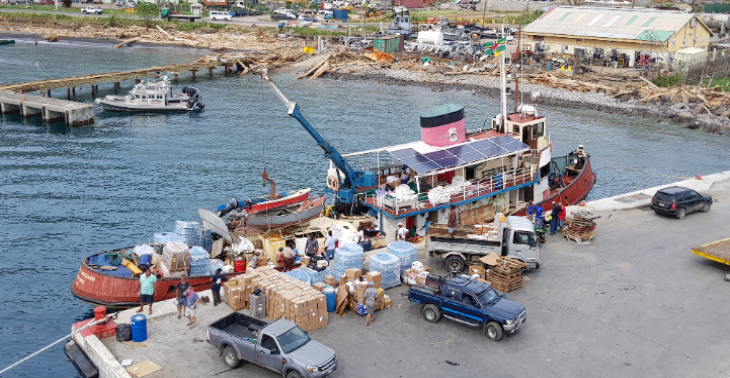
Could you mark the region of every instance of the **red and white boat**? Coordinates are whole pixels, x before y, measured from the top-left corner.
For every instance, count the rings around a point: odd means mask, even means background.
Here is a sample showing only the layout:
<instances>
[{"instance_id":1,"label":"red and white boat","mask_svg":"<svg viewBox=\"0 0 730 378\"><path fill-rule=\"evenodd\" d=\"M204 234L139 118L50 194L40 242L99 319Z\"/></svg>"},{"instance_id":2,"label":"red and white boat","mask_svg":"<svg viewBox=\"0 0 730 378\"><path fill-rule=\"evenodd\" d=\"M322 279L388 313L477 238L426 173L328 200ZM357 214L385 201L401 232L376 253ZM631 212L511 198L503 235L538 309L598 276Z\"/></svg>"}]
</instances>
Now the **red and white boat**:
<instances>
[{"instance_id":1,"label":"red and white boat","mask_svg":"<svg viewBox=\"0 0 730 378\"><path fill-rule=\"evenodd\" d=\"M292 192L285 192L274 194L275 200L270 196L264 196L252 199L249 204L244 201L239 201L235 199L231 200L228 204L219 206L218 211L220 216L224 216L232 212L237 212L249 214L254 214L299 203L308 199L311 189L307 188Z\"/></svg>"}]
</instances>

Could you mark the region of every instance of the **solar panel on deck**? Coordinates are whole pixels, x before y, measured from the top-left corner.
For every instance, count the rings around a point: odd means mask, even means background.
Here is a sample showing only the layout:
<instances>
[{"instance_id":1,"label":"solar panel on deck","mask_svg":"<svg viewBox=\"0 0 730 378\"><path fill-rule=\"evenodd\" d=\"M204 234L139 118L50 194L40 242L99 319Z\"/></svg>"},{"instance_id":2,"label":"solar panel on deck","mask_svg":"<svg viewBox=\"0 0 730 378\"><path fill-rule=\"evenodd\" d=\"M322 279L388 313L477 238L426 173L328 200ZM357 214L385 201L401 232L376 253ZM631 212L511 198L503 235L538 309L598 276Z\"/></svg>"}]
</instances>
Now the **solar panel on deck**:
<instances>
[{"instance_id":1,"label":"solar panel on deck","mask_svg":"<svg viewBox=\"0 0 730 378\"><path fill-rule=\"evenodd\" d=\"M411 168L417 172L426 172L437 169L441 168L439 165L433 162L426 162L424 163L419 163L415 165L409 167Z\"/></svg>"},{"instance_id":2,"label":"solar panel on deck","mask_svg":"<svg viewBox=\"0 0 730 378\"><path fill-rule=\"evenodd\" d=\"M466 162L456 157L449 157L442 159L433 161L437 164L442 168L444 168L460 164L462 164L466 163Z\"/></svg>"},{"instance_id":3,"label":"solar panel on deck","mask_svg":"<svg viewBox=\"0 0 730 378\"><path fill-rule=\"evenodd\" d=\"M471 147L477 150L480 150L489 146L493 146L495 145L491 140L487 139L485 140L481 140L470 144Z\"/></svg>"},{"instance_id":4,"label":"solar panel on deck","mask_svg":"<svg viewBox=\"0 0 730 378\"><path fill-rule=\"evenodd\" d=\"M469 145L460 145L462 146L457 146L446 149L448 152L456 156L460 156L460 155L476 151Z\"/></svg>"},{"instance_id":5,"label":"solar panel on deck","mask_svg":"<svg viewBox=\"0 0 730 378\"><path fill-rule=\"evenodd\" d=\"M493 146L488 146L481 149L479 149L479 152L486 156L484 157L489 157L501 155L507 152L504 148L501 147L496 145L491 145Z\"/></svg>"},{"instance_id":6,"label":"solar panel on deck","mask_svg":"<svg viewBox=\"0 0 730 378\"><path fill-rule=\"evenodd\" d=\"M426 157L430 159L435 161L436 160L450 157L454 156L448 152L444 150L441 151L436 151L425 154L423 155Z\"/></svg>"},{"instance_id":7,"label":"solar panel on deck","mask_svg":"<svg viewBox=\"0 0 730 378\"><path fill-rule=\"evenodd\" d=\"M498 145L514 143L514 142L518 142L516 139L510 136L506 135L496 137L488 139L494 143Z\"/></svg>"},{"instance_id":8,"label":"solar panel on deck","mask_svg":"<svg viewBox=\"0 0 730 378\"><path fill-rule=\"evenodd\" d=\"M484 159L485 157L483 154L475 150L472 150L472 152L462 154L458 156L461 160L468 162Z\"/></svg>"},{"instance_id":9,"label":"solar panel on deck","mask_svg":"<svg viewBox=\"0 0 730 378\"><path fill-rule=\"evenodd\" d=\"M423 163L427 163L432 162L424 156L420 154L417 155L401 158L400 159L403 163L409 166L414 166L417 164Z\"/></svg>"},{"instance_id":10,"label":"solar panel on deck","mask_svg":"<svg viewBox=\"0 0 730 378\"><path fill-rule=\"evenodd\" d=\"M413 149L409 148L406 149L389 152L397 158L407 157L409 156L413 156L417 154L417 151Z\"/></svg>"}]
</instances>

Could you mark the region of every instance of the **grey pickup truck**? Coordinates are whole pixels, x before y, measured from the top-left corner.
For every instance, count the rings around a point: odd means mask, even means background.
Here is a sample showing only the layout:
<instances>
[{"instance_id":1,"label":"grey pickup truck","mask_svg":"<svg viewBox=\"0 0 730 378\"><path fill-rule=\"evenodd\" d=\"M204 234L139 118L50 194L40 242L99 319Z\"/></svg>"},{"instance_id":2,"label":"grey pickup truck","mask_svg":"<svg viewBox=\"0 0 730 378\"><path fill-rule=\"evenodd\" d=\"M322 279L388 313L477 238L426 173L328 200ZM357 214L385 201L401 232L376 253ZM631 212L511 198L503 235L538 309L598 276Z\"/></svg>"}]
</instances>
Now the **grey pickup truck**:
<instances>
[{"instance_id":1,"label":"grey pickup truck","mask_svg":"<svg viewBox=\"0 0 730 378\"><path fill-rule=\"evenodd\" d=\"M209 325L207 333L207 342L219 350L225 364L232 369L237 367L244 361L255 364L281 374L285 378L325 378L333 374L337 368L337 360L335 352L330 348L310 339L307 333L295 324L289 321L281 319L268 323L240 313L235 312Z\"/></svg>"}]
</instances>

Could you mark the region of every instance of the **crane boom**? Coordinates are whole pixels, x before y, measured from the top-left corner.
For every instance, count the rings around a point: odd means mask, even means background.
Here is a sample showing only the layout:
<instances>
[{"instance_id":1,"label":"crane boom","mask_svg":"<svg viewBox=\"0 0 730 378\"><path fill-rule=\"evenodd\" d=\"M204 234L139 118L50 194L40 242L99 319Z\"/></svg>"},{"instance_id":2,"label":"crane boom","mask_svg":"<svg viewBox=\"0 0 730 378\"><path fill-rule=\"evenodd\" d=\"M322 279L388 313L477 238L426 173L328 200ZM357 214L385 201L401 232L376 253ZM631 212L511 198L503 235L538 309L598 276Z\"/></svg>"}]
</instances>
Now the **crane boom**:
<instances>
[{"instance_id":1,"label":"crane boom","mask_svg":"<svg viewBox=\"0 0 730 378\"><path fill-rule=\"evenodd\" d=\"M289 101L286 97L274 84L267 74L267 70L263 69L261 73L262 78L269 84L279 98L287 107L289 115L297 120L314 139L318 145L322 148L326 157L331 160L335 167L345 175L344 179L338 176L340 183L340 188L346 188L351 186L350 192L345 196L340 195L340 201L349 203L354 195L356 188L362 186L362 172L356 171L336 149L306 120L302 114L296 102ZM350 197L350 201L346 200Z\"/></svg>"}]
</instances>

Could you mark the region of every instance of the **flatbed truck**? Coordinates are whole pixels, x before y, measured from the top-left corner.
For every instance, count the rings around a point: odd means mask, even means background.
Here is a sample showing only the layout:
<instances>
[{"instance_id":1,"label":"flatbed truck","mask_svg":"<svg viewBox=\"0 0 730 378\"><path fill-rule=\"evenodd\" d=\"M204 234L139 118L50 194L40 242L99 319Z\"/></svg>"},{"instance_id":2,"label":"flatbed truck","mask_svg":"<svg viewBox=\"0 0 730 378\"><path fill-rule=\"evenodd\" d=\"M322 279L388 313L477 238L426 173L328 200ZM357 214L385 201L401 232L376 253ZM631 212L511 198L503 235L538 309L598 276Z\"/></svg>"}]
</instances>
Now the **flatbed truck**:
<instances>
[{"instance_id":1,"label":"flatbed truck","mask_svg":"<svg viewBox=\"0 0 730 378\"><path fill-rule=\"evenodd\" d=\"M730 238L729 238L701 245L692 249L692 252L697 255L722 264L730 266Z\"/></svg>"}]
</instances>

